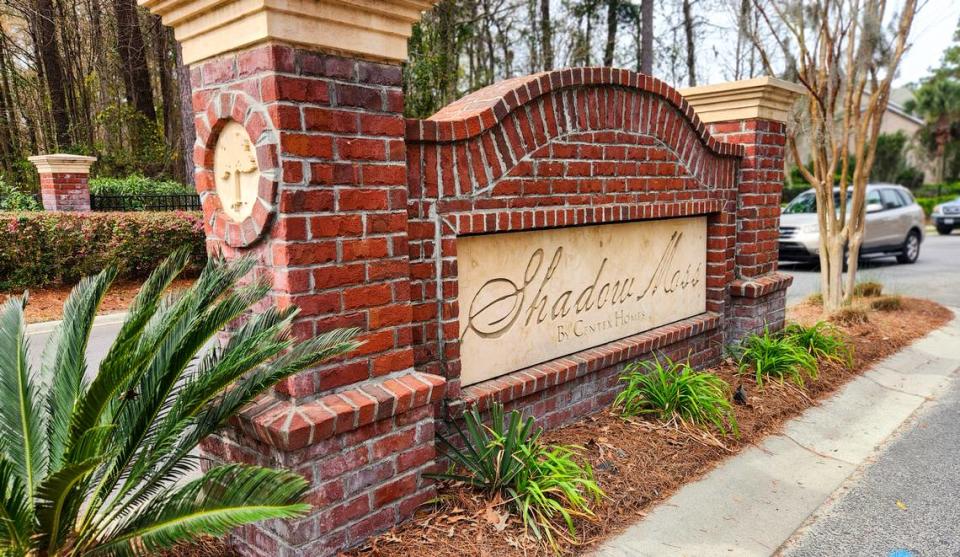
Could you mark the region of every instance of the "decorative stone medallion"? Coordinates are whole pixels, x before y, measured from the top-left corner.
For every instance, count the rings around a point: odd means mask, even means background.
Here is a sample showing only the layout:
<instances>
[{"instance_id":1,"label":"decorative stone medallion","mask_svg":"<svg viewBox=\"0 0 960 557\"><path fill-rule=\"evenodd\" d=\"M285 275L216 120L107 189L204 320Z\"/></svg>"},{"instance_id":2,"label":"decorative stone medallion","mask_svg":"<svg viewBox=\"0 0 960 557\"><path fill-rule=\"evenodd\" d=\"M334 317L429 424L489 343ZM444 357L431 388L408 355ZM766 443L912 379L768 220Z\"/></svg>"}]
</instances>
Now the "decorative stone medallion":
<instances>
[{"instance_id":1,"label":"decorative stone medallion","mask_svg":"<svg viewBox=\"0 0 960 557\"><path fill-rule=\"evenodd\" d=\"M214 169L216 189L224 214L238 224L251 215L258 196L260 173L255 149L248 133L242 125L234 121L230 121L221 130L215 147L214 160Z\"/></svg>"},{"instance_id":2,"label":"decorative stone medallion","mask_svg":"<svg viewBox=\"0 0 960 557\"><path fill-rule=\"evenodd\" d=\"M264 236L276 212L276 199L280 175L278 155L278 135L264 106L242 91L219 91L208 100L205 110L197 115L197 140L199 148L195 152L197 190L201 197L207 238L219 249L225 246L233 248L249 248Z\"/></svg>"}]
</instances>

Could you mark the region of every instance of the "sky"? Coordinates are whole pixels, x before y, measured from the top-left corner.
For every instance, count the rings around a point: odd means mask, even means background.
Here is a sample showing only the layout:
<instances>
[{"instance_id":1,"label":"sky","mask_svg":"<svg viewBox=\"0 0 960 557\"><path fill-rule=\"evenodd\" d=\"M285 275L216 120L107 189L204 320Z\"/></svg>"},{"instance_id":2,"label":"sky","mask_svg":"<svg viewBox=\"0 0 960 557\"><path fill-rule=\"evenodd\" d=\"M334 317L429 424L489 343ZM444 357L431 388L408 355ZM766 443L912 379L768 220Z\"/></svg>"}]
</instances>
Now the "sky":
<instances>
[{"instance_id":1,"label":"sky","mask_svg":"<svg viewBox=\"0 0 960 557\"><path fill-rule=\"evenodd\" d=\"M893 85L900 86L917 81L929 73L929 69L937 65L944 49L951 44L960 16L960 0L927 0L915 18L911 32L911 46L901 63L901 69Z\"/></svg>"},{"instance_id":2,"label":"sky","mask_svg":"<svg viewBox=\"0 0 960 557\"><path fill-rule=\"evenodd\" d=\"M953 35L960 20L960 0L920 0L921 8L915 17L911 32L911 44L902 61L894 86L899 87L914 83L929 74L929 69L939 64L943 50L953 42ZM712 51L719 52L723 55L730 52L730 30L733 24L729 10L718 10L706 18L715 28L713 35L706 38L700 50L701 60L697 67L701 74L699 84L719 83L730 80L728 63L723 60L711 60ZM902 2L895 0L891 3L891 8L897 9ZM888 8L889 14L895 11ZM686 84L678 83L681 87Z\"/></svg>"}]
</instances>

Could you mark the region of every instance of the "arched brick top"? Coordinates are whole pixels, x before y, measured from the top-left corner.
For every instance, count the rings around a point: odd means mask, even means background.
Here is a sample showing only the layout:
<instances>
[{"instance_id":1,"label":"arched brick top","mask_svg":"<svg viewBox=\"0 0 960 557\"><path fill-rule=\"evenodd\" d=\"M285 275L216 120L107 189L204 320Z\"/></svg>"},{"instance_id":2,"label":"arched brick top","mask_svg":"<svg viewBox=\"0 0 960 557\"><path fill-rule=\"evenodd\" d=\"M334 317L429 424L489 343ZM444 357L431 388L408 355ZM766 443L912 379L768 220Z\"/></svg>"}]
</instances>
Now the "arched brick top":
<instances>
[{"instance_id":1,"label":"arched brick top","mask_svg":"<svg viewBox=\"0 0 960 557\"><path fill-rule=\"evenodd\" d=\"M599 67L556 70L508 79L489 86L464 97L445 107L426 120L411 119L407 121L406 137L408 141L421 142L442 142L463 140L477 136L497 125L513 112L552 92L573 87L610 85L632 89L661 97L675 108L687 120L702 142L710 151L721 156L743 156L743 146L722 142L713 137L686 100L674 89L662 81L653 77L623 69Z\"/></svg>"}]
</instances>

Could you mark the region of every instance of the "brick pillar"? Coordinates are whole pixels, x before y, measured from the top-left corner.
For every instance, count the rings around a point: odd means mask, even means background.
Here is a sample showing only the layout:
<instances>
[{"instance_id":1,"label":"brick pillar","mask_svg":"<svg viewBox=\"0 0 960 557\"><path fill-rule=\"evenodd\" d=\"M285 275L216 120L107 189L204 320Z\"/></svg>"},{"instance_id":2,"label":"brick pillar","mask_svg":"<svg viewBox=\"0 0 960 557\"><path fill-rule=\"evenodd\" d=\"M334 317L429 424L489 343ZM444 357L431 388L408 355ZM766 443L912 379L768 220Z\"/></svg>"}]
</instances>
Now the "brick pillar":
<instances>
[{"instance_id":1,"label":"brick pillar","mask_svg":"<svg viewBox=\"0 0 960 557\"><path fill-rule=\"evenodd\" d=\"M738 173L734 278L727 287L729 299L726 309L725 343L735 342L750 333L781 329L784 325L786 290L792 282L793 277L777 272L780 204L784 175L784 161L787 123L794 101L805 92L801 86L774 78L763 77L749 80L684 89L680 91L715 137L724 141L744 145L744 153Z\"/></svg>"},{"instance_id":2,"label":"brick pillar","mask_svg":"<svg viewBox=\"0 0 960 557\"><path fill-rule=\"evenodd\" d=\"M43 206L46 211L90 211L90 193L88 183L90 168L97 159L93 157L68 154L53 154L29 157L29 161L35 165L38 171Z\"/></svg>"},{"instance_id":3,"label":"brick pillar","mask_svg":"<svg viewBox=\"0 0 960 557\"><path fill-rule=\"evenodd\" d=\"M141 0L174 28L190 68L197 137L195 152L197 187L203 203L208 247L229 257L254 255L259 263L255 272L273 284L268 304L301 308L294 334L304 339L336 327L360 327L362 347L336 362L292 377L246 411L232 428L203 442L204 451L213 461L240 461L287 467L303 474L313 484L307 500L315 507L310 516L292 521L276 521L245 528L234 537L236 549L243 555L332 555L398 523L436 493L422 473L434 467L434 404L443 397L444 379L413 370L406 176L401 62L406 58L406 36L430 0L390 0L368 3L338 0L302 4L296 14L266 5L251 8L232 0L215 5L199 0L185 0L174 7L162 0Z\"/></svg>"}]
</instances>

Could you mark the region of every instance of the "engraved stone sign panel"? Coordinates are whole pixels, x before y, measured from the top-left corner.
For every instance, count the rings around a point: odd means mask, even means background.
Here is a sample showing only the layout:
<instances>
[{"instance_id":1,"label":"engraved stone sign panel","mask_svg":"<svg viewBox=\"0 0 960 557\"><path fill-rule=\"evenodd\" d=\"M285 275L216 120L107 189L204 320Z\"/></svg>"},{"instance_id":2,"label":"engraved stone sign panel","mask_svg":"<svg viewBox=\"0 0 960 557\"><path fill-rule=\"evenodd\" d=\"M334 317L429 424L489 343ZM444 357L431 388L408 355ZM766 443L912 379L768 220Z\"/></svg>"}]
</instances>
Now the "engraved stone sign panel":
<instances>
[{"instance_id":1,"label":"engraved stone sign panel","mask_svg":"<svg viewBox=\"0 0 960 557\"><path fill-rule=\"evenodd\" d=\"M214 167L216 191L220 199L223 212L232 220L238 223L250 216L258 196L260 173L256 157L256 150L244 126L234 121L230 121L223 128L218 137L214 154Z\"/></svg>"},{"instance_id":2,"label":"engraved stone sign panel","mask_svg":"<svg viewBox=\"0 0 960 557\"><path fill-rule=\"evenodd\" d=\"M463 237L457 240L461 373L462 385L468 385L706 312L706 217L685 218Z\"/></svg>"}]
</instances>

